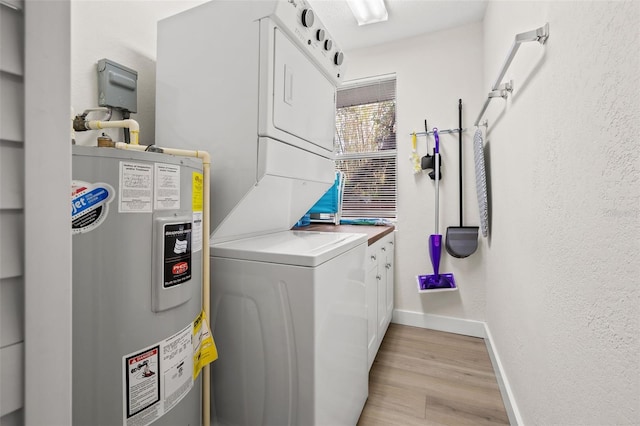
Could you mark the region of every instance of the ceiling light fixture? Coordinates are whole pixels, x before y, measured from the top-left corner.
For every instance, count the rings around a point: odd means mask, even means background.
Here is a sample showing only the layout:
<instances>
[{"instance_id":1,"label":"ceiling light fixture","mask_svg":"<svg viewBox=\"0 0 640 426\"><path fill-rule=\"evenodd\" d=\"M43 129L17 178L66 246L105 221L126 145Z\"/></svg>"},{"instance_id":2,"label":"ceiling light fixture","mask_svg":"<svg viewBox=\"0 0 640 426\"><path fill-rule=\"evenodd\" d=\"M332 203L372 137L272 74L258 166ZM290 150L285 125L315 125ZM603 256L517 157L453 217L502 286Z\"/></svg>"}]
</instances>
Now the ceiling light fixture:
<instances>
[{"instance_id":1,"label":"ceiling light fixture","mask_svg":"<svg viewBox=\"0 0 640 426\"><path fill-rule=\"evenodd\" d=\"M384 0L346 0L357 21L359 26L380 22L386 21L388 18L387 10L384 4Z\"/></svg>"}]
</instances>

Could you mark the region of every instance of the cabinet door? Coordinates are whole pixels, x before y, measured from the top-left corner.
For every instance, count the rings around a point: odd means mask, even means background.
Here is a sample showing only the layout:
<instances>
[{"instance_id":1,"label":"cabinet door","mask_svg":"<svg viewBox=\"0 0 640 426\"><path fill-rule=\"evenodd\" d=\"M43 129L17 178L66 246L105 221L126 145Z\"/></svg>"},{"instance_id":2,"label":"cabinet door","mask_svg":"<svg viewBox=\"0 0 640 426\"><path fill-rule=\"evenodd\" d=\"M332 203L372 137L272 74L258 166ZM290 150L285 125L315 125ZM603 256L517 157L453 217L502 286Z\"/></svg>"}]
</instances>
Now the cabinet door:
<instances>
[{"instance_id":1,"label":"cabinet door","mask_svg":"<svg viewBox=\"0 0 640 426\"><path fill-rule=\"evenodd\" d=\"M386 301L387 297L386 290L386 270L384 266L385 264L386 252L381 241L376 244L378 248L377 252L378 264L376 277L378 293L377 328L378 326L378 338L381 343L388 325L387 305Z\"/></svg>"},{"instance_id":2,"label":"cabinet door","mask_svg":"<svg viewBox=\"0 0 640 426\"><path fill-rule=\"evenodd\" d=\"M394 303L394 236L392 232L389 239L385 241L384 246L386 249L386 254L384 264L386 280L386 292L387 314L387 321L390 322L393 313Z\"/></svg>"},{"instance_id":3,"label":"cabinet door","mask_svg":"<svg viewBox=\"0 0 640 426\"><path fill-rule=\"evenodd\" d=\"M376 279L377 273L377 262L367 270L365 279L366 287L367 330L368 354L368 364L370 369L377 352L379 344L377 321L378 300L378 280ZM368 254L368 262L371 257L378 257L372 254Z\"/></svg>"}]
</instances>

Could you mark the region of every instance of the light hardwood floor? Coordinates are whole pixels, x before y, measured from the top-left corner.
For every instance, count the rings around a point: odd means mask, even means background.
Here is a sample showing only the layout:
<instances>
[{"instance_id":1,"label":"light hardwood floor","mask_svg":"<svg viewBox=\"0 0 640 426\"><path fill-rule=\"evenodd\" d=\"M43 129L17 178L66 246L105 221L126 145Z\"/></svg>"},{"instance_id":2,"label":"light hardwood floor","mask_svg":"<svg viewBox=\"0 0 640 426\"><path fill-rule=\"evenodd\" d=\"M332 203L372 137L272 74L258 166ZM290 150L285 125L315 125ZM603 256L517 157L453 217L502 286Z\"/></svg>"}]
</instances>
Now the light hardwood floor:
<instances>
[{"instance_id":1,"label":"light hardwood floor","mask_svg":"<svg viewBox=\"0 0 640 426\"><path fill-rule=\"evenodd\" d=\"M509 423L489 356L483 339L395 324L390 324L369 374L369 396L357 426L386 425L508 425Z\"/></svg>"}]
</instances>

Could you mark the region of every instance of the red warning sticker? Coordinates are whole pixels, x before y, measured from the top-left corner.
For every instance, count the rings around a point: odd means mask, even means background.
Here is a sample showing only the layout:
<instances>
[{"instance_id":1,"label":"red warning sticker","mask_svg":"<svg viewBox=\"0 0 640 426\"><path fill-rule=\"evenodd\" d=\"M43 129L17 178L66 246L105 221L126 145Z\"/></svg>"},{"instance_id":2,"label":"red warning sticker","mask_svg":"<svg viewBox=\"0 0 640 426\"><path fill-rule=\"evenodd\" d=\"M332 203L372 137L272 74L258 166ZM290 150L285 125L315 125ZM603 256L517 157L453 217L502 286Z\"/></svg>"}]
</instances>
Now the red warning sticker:
<instances>
[{"instance_id":1,"label":"red warning sticker","mask_svg":"<svg viewBox=\"0 0 640 426\"><path fill-rule=\"evenodd\" d=\"M184 274L189 268L189 266L187 262L179 262L172 267L172 273L173 275Z\"/></svg>"},{"instance_id":2,"label":"red warning sticker","mask_svg":"<svg viewBox=\"0 0 640 426\"><path fill-rule=\"evenodd\" d=\"M127 407L127 419L150 407L160 401L159 359L160 347L159 345L125 358L127 366L127 373L125 377L127 393L126 403Z\"/></svg>"}]
</instances>

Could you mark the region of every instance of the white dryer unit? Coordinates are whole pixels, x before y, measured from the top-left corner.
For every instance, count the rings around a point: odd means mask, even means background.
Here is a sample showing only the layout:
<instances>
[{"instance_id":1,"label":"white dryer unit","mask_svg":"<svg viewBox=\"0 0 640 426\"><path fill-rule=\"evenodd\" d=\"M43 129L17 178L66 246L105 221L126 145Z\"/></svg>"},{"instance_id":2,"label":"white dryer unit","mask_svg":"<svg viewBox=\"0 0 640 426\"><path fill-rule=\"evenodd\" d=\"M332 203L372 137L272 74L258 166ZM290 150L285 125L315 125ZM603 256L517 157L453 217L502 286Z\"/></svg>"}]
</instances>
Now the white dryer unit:
<instances>
[{"instance_id":1,"label":"white dryer unit","mask_svg":"<svg viewBox=\"0 0 640 426\"><path fill-rule=\"evenodd\" d=\"M288 1L283 0L229 1L223 0L210 2L159 22L156 88L156 136L158 145L210 151L212 158L212 239L217 242L289 229L331 186L335 178L333 144L335 125L335 87L343 77L342 52L304 0Z\"/></svg>"}]
</instances>

